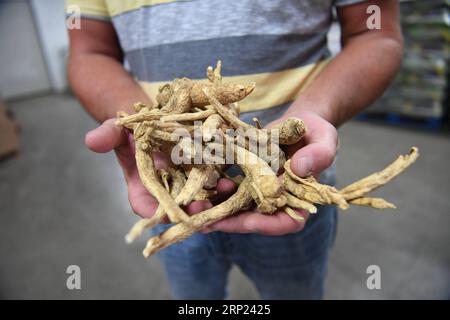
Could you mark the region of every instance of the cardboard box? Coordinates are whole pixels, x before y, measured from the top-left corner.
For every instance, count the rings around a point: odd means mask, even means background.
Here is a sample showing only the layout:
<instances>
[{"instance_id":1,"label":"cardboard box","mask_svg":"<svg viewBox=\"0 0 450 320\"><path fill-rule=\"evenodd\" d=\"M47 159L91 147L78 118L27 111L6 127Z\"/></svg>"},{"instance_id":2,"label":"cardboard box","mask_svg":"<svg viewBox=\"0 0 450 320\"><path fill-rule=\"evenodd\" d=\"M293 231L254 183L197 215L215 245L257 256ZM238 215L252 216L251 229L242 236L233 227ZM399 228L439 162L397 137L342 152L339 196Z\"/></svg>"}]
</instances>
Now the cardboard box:
<instances>
[{"instance_id":1,"label":"cardboard box","mask_svg":"<svg viewBox=\"0 0 450 320\"><path fill-rule=\"evenodd\" d=\"M6 107L0 99L0 159L13 155L17 154L19 151L19 146L17 125L15 123L8 115Z\"/></svg>"}]
</instances>

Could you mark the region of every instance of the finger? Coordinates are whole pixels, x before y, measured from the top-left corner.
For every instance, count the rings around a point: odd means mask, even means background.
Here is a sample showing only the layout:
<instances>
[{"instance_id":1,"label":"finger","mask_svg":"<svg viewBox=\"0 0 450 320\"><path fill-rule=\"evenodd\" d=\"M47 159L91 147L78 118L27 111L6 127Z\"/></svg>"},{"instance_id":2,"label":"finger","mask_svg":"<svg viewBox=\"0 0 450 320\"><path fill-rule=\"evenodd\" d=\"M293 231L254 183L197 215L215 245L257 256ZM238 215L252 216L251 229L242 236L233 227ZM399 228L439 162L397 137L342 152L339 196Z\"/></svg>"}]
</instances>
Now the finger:
<instances>
[{"instance_id":1,"label":"finger","mask_svg":"<svg viewBox=\"0 0 450 320\"><path fill-rule=\"evenodd\" d=\"M297 232L303 229L308 215L303 213L299 214L304 217L304 221L299 221L295 220L289 216L284 212L276 212L275 214L269 215L261 215L261 217L255 216L245 223L249 228L254 230L258 233L265 235L274 236L283 235L292 233Z\"/></svg>"},{"instance_id":2,"label":"finger","mask_svg":"<svg viewBox=\"0 0 450 320\"><path fill-rule=\"evenodd\" d=\"M128 183L128 197L132 210L137 214L145 218L149 218L153 216L155 212L159 205L157 201L145 188L140 182L135 179L130 179Z\"/></svg>"},{"instance_id":3,"label":"finger","mask_svg":"<svg viewBox=\"0 0 450 320\"><path fill-rule=\"evenodd\" d=\"M127 144L128 142L127 136L125 130L115 125L114 119L109 119L104 122L100 126L93 130L87 133L85 137L85 143L89 149L95 152L101 153L105 153L110 151L124 144Z\"/></svg>"},{"instance_id":4,"label":"finger","mask_svg":"<svg viewBox=\"0 0 450 320\"><path fill-rule=\"evenodd\" d=\"M236 191L237 185L231 180L227 178L220 178L217 182L217 184L215 188L216 194L209 198L210 201L215 205L216 205L226 200Z\"/></svg>"},{"instance_id":5,"label":"finger","mask_svg":"<svg viewBox=\"0 0 450 320\"><path fill-rule=\"evenodd\" d=\"M299 214L304 217L305 221L301 222L293 219L283 212L278 212L271 215L265 215L258 212L250 211L252 212L244 212L232 217L227 218L209 226L208 231L220 231L234 233L259 233L265 235L272 235L270 236L282 235L295 232L302 230L306 221L309 216L307 212L299 211Z\"/></svg>"},{"instance_id":6,"label":"finger","mask_svg":"<svg viewBox=\"0 0 450 320\"><path fill-rule=\"evenodd\" d=\"M254 232L244 225L244 222L250 215L256 212L245 211L247 212L242 212L214 223L204 229L206 232L219 231L231 233L249 233Z\"/></svg>"},{"instance_id":7,"label":"finger","mask_svg":"<svg viewBox=\"0 0 450 320\"><path fill-rule=\"evenodd\" d=\"M231 180L227 178L220 178L217 182L217 184L216 189L219 194L223 194L225 195L233 193L236 189L236 184Z\"/></svg>"},{"instance_id":8,"label":"finger","mask_svg":"<svg viewBox=\"0 0 450 320\"><path fill-rule=\"evenodd\" d=\"M126 133L128 141L128 143L125 143L119 146L114 150L121 166L124 172L125 178L128 179L127 177L133 174L137 174L137 171L135 155L135 145L133 137L131 133Z\"/></svg>"},{"instance_id":9,"label":"finger","mask_svg":"<svg viewBox=\"0 0 450 320\"><path fill-rule=\"evenodd\" d=\"M161 152L155 151L152 153L152 157L154 162L155 169L159 170L160 169L167 169L169 162L169 157L168 155Z\"/></svg>"},{"instance_id":10,"label":"finger","mask_svg":"<svg viewBox=\"0 0 450 320\"><path fill-rule=\"evenodd\" d=\"M212 206L211 202L207 200L201 200L197 201L194 201L187 205L185 209L186 213L190 214L191 215L198 213L211 208Z\"/></svg>"},{"instance_id":11,"label":"finger","mask_svg":"<svg viewBox=\"0 0 450 320\"><path fill-rule=\"evenodd\" d=\"M329 167L333 163L336 153L337 143L338 141L336 129L330 124L324 121L323 123L315 126L309 131L305 137L306 146L300 149L292 155L291 168L298 176L304 177L317 174Z\"/></svg>"}]
</instances>

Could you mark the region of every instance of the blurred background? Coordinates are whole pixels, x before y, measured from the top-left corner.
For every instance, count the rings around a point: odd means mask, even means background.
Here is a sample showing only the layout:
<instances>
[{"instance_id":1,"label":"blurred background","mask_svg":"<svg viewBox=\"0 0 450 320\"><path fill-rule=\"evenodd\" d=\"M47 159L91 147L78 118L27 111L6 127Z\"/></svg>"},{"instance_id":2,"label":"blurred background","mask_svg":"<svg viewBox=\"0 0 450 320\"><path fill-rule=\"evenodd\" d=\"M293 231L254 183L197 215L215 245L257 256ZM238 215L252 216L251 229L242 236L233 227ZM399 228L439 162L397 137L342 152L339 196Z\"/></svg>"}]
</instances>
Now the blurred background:
<instances>
[{"instance_id":1,"label":"blurred background","mask_svg":"<svg viewBox=\"0 0 450 320\"><path fill-rule=\"evenodd\" d=\"M7 299L120 299L168 299L170 295L163 270L156 257L145 260L140 254L146 239L142 239L129 247L122 238L137 219L129 208L124 180L112 154L100 155L89 152L83 144L85 132L97 126L70 93L66 78L67 38L65 26L63 0L0 0L0 273L0 298ZM405 57L402 69L389 90L368 110L339 129L341 141L338 162L338 185L342 186L384 167L401 153L406 153L410 146L417 145L422 153L419 161L400 178L378 191L377 195L395 203L399 209L380 212L365 208L353 208L340 214L338 237L331 255L325 297L331 299L450 299L450 206L449 72L448 63L450 55L449 0L417 0L401 2L402 22L405 40ZM230 298L257 299L256 289L235 267L230 274ZM82 290L69 290L66 286L68 265L77 265L81 268ZM369 290L366 285L368 265L378 265L381 269L381 290ZM329 45L335 55L339 51L339 28L335 24L329 35Z\"/></svg>"}]
</instances>

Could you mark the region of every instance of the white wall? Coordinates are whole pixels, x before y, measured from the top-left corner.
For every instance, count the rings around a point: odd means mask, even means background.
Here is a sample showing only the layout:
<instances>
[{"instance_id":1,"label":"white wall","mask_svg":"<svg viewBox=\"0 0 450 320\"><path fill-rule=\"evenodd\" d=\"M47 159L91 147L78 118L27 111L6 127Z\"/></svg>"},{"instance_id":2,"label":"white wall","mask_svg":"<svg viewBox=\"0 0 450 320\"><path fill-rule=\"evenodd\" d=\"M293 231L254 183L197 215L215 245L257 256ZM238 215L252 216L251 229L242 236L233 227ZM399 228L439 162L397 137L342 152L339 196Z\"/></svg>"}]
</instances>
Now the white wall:
<instances>
[{"instance_id":1,"label":"white wall","mask_svg":"<svg viewBox=\"0 0 450 320\"><path fill-rule=\"evenodd\" d=\"M0 96L6 99L35 93L49 90L51 86L47 75L46 66L33 21L29 3L26 1L15 0L11 1L0 1Z\"/></svg>"},{"instance_id":2,"label":"white wall","mask_svg":"<svg viewBox=\"0 0 450 320\"><path fill-rule=\"evenodd\" d=\"M341 32L339 24L335 21L332 25L328 34L328 46L332 55L332 56L336 56L341 50L340 37L341 39Z\"/></svg>"},{"instance_id":3,"label":"white wall","mask_svg":"<svg viewBox=\"0 0 450 320\"><path fill-rule=\"evenodd\" d=\"M67 31L65 25L64 0L30 0L30 2L37 30L46 62L50 82L53 90L57 91L61 91L65 89L67 85L66 68L66 58L65 53L67 49L68 45Z\"/></svg>"}]
</instances>

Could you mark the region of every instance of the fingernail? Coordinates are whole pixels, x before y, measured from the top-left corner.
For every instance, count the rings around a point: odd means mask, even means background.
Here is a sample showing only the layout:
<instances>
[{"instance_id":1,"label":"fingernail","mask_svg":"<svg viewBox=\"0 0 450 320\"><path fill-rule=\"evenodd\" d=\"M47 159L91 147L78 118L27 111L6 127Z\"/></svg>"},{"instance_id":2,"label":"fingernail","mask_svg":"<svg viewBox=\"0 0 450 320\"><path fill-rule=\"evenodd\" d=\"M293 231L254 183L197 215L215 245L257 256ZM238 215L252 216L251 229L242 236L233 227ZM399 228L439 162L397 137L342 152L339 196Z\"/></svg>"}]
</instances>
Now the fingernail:
<instances>
[{"instance_id":1,"label":"fingernail","mask_svg":"<svg viewBox=\"0 0 450 320\"><path fill-rule=\"evenodd\" d=\"M302 156L295 164L296 168L296 172L299 176L304 177L308 176L312 174L312 164L313 166L312 160L311 158L307 156Z\"/></svg>"}]
</instances>

